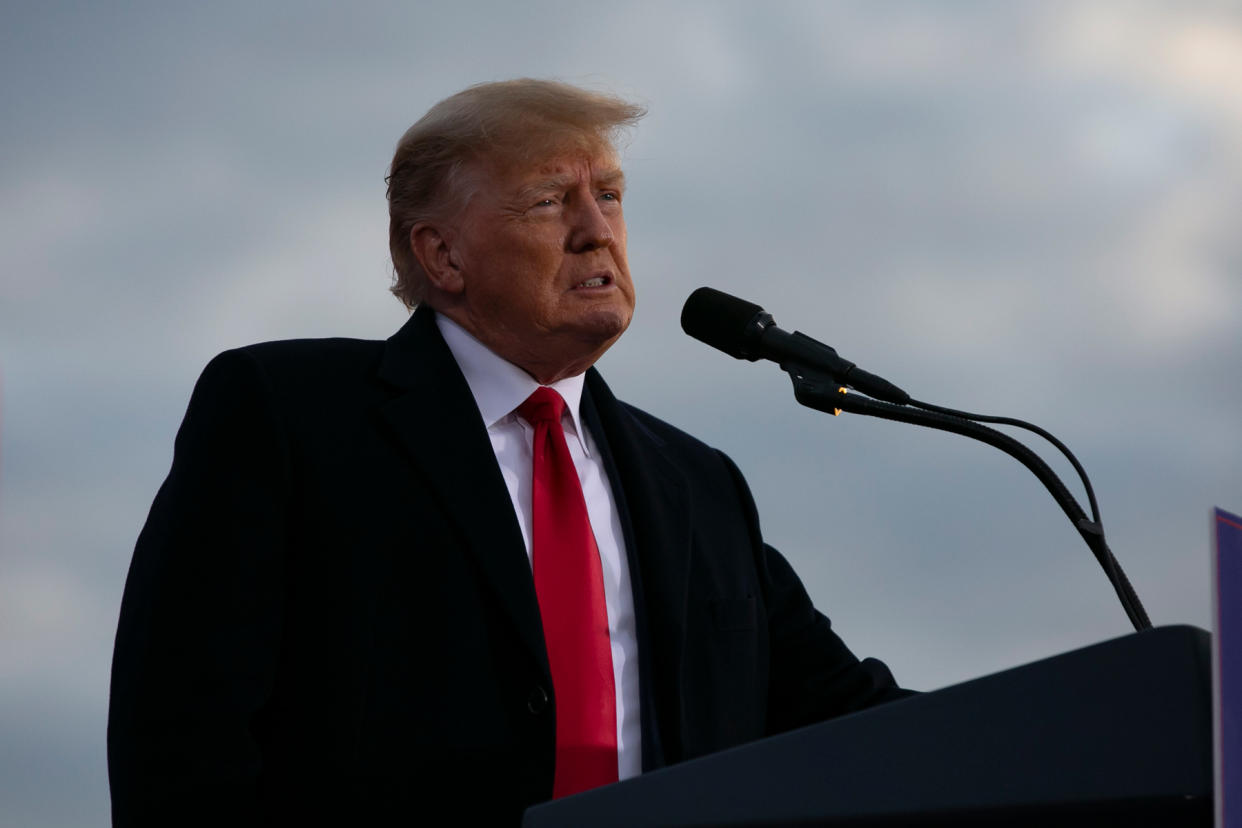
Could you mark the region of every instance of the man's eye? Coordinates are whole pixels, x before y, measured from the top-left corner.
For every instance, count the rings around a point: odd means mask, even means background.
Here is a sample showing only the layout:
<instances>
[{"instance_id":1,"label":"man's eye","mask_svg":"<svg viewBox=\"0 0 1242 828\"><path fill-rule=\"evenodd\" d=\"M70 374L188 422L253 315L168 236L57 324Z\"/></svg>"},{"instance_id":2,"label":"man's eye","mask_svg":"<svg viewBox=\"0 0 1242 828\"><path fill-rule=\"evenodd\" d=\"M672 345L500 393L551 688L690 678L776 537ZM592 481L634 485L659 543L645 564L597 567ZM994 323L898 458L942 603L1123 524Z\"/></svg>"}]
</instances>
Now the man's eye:
<instances>
[{"instance_id":1,"label":"man's eye","mask_svg":"<svg viewBox=\"0 0 1242 828\"><path fill-rule=\"evenodd\" d=\"M619 194L612 192L606 192L601 194L601 198L612 201L619 201Z\"/></svg>"}]
</instances>

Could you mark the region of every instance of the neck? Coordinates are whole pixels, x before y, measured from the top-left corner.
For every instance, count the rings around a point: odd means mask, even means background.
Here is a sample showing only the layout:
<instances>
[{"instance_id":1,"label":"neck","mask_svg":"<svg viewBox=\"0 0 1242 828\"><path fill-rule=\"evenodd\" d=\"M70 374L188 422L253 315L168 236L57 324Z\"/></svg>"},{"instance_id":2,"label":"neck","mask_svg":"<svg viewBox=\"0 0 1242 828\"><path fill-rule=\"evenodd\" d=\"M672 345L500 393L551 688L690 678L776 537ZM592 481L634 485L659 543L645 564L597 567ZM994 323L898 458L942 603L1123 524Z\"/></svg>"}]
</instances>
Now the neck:
<instances>
[{"instance_id":1,"label":"neck","mask_svg":"<svg viewBox=\"0 0 1242 828\"><path fill-rule=\"evenodd\" d=\"M454 322L493 353L521 369L540 385L549 385L563 379L576 376L586 372L612 344L616 337L601 344L583 342L568 336L558 337L550 335L540 340L537 347L525 347L519 337L507 336L508 331L499 331L477 324L469 314L453 306L441 307L432 305L436 312Z\"/></svg>"}]
</instances>

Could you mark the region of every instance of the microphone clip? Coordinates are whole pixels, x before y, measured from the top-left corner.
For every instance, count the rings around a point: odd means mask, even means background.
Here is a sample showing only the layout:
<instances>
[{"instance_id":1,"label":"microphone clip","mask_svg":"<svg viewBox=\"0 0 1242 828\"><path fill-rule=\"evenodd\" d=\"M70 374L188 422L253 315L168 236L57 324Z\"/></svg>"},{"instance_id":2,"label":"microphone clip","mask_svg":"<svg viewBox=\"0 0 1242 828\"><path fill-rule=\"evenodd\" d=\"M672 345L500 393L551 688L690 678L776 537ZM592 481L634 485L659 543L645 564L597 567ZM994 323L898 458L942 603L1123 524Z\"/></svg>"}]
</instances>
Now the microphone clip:
<instances>
[{"instance_id":1,"label":"microphone clip","mask_svg":"<svg viewBox=\"0 0 1242 828\"><path fill-rule=\"evenodd\" d=\"M792 381L796 401L807 407L836 416L842 413L842 400L849 391L828 373L808 366L802 362L788 360L780 363L781 369L787 373Z\"/></svg>"}]
</instances>

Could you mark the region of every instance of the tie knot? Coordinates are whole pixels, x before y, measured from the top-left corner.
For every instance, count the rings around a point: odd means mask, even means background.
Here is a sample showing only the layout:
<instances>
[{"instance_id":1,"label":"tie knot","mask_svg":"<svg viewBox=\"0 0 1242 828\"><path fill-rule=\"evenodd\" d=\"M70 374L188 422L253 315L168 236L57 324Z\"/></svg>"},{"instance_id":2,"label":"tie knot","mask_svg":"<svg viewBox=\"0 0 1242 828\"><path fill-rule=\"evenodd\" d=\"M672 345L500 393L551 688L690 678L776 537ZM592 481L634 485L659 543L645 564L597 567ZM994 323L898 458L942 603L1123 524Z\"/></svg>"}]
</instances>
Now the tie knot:
<instances>
[{"instance_id":1,"label":"tie knot","mask_svg":"<svg viewBox=\"0 0 1242 828\"><path fill-rule=\"evenodd\" d=\"M541 386L532 393L517 409L518 415L532 425L542 422L551 422L559 424L566 406L562 396L552 388Z\"/></svg>"}]
</instances>

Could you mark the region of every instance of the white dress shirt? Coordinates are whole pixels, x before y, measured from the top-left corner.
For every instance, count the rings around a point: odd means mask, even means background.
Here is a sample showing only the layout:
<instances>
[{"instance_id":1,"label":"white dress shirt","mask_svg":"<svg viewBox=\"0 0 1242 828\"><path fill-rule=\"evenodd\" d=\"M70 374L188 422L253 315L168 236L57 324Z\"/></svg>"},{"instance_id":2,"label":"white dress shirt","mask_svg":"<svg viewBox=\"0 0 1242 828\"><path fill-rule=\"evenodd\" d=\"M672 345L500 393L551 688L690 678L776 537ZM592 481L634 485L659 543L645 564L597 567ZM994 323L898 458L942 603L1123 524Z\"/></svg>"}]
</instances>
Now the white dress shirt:
<instances>
[{"instance_id":1,"label":"white dress shirt","mask_svg":"<svg viewBox=\"0 0 1242 828\"><path fill-rule=\"evenodd\" d=\"M584 375L577 375L551 384L567 403L561 424L578 474L601 561L612 654L616 698L619 780L641 773L641 739L638 650L632 589L619 513L600 452L579 418ZM452 320L437 313L436 324L464 376L480 412L515 511L530 563L532 559L531 530L532 515L533 427L514 412L540 385L523 370L498 356Z\"/></svg>"}]
</instances>

